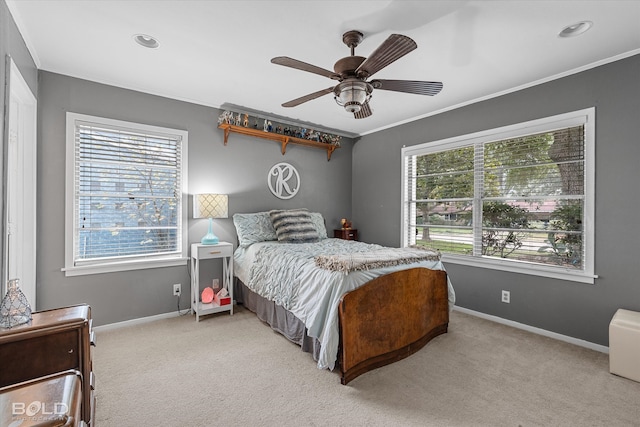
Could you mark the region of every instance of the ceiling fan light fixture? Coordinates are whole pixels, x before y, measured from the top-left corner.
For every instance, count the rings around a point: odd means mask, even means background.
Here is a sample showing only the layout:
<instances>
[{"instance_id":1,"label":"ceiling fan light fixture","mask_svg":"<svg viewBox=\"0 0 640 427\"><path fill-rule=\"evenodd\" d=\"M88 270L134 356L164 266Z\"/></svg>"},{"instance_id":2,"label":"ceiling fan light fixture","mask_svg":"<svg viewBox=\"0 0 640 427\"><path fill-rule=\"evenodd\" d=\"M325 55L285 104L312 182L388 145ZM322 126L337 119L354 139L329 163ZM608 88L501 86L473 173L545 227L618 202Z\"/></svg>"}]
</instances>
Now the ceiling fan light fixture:
<instances>
[{"instance_id":1,"label":"ceiling fan light fixture","mask_svg":"<svg viewBox=\"0 0 640 427\"><path fill-rule=\"evenodd\" d=\"M337 86L335 92L335 99L338 105L343 106L345 110L350 113L356 113L360 111L362 107L362 105L369 101L373 87L369 83L354 79L344 81Z\"/></svg>"},{"instance_id":2,"label":"ceiling fan light fixture","mask_svg":"<svg viewBox=\"0 0 640 427\"><path fill-rule=\"evenodd\" d=\"M354 101L353 102L349 102L344 105L344 109L349 113L356 113L360 111L362 107L362 104Z\"/></svg>"}]
</instances>

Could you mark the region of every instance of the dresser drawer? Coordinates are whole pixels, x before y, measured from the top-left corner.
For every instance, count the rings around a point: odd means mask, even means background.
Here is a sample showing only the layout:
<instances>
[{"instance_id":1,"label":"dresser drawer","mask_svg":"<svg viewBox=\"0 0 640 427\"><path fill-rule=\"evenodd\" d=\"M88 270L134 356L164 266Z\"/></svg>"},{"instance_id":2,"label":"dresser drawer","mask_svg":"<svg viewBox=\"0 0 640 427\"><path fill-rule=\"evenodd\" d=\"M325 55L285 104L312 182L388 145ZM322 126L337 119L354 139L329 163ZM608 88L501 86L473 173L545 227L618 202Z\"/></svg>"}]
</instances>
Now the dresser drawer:
<instances>
[{"instance_id":1,"label":"dresser drawer","mask_svg":"<svg viewBox=\"0 0 640 427\"><path fill-rule=\"evenodd\" d=\"M71 370L20 383L0 389L0 407L9 409L0 411L0 426L18 426L27 427L32 426L49 427L77 426L81 425L82 379L80 372Z\"/></svg>"},{"instance_id":2,"label":"dresser drawer","mask_svg":"<svg viewBox=\"0 0 640 427\"><path fill-rule=\"evenodd\" d=\"M335 229L334 232L334 238L338 238L346 240L358 240L358 230L356 229Z\"/></svg>"},{"instance_id":3,"label":"dresser drawer","mask_svg":"<svg viewBox=\"0 0 640 427\"><path fill-rule=\"evenodd\" d=\"M18 340L0 346L0 358L4 367L0 370L0 387L16 383L70 369L76 369L82 366L80 360L80 329L71 329L45 335L37 336L30 339Z\"/></svg>"},{"instance_id":4,"label":"dresser drawer","mask_svg":"<svg viewBox=\"0 0 640 427\"><path fill-rule=\"evenodd\" d=\"M203 259L223 257L229 257L233 255L233 246L230 244L220 244L218 245L212 245L202 246L198 247L198 259Z\"/></svg>"}]
</instances>

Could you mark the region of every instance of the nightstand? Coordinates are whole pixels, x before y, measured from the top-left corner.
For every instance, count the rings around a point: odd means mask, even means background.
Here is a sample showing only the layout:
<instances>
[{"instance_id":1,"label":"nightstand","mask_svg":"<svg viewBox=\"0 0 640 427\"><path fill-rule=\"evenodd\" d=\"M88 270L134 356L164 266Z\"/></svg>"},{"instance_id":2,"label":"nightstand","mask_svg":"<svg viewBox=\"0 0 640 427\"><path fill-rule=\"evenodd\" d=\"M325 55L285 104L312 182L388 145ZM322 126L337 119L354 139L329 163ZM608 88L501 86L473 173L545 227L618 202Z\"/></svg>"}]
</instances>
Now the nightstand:
<instances>
[{"instance_id":1,"label":"nightstand","mask_svg":"<svg viewBox=\"0 0 640 427\"><path fill-rule=\"evenodd\" d=\"M233 288L232 284L233 272L233 244L225 242L219 242L218 244L212 245L205 245L198 243L191 244L191 308L196 317L196 322L202 316L214 313L228 311L233 315ZM200 301L201 290L199 280L199 269L201 260L220 259L223 265L223 276L221 286L228 290L230 298L230 304L223 305L219 305L215 302L204 304Z\"/></svg>"},{"instance_id":2,"label":"nightstand","mask_svg":"<svg viewBox=\"0 0 640 427\"><path fill-rule=\"evenodd\" d=\"M338 238L346 240L358 240L358 231L359 230L350 228L351 229L334 229L334 238Z\"/></svg>"}]
</instances>

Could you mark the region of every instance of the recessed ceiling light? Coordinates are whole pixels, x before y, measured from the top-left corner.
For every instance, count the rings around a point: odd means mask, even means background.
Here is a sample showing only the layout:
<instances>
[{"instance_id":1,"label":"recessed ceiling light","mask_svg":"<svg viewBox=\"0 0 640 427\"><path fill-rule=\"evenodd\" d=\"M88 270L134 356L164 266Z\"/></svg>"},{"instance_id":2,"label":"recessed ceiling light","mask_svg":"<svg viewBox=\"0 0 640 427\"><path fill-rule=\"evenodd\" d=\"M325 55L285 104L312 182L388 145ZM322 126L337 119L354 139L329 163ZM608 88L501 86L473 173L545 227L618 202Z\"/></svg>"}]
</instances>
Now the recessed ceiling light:
<instances>
[{"instance_id":1,"label":"recessed ceiling light","mask_svg":"<svg viewBox=\"0 0 640 427\"><path fill-rule=\"evenodd\" d=\"M159 47L159 43L154 37L144 34L137 34L133 36L135 41L142 46L148 48L155 48Z\"/></svg>"},{"instance_id":2,"label":"recessed ceiling light","mask_svg":"<svg viewBox=\"0 0 640 427\"><path fill-rule=\"evenodd\" d=\"M594 22L588 21L582 21L577 23L570 25L564 28L558 35L560 37L572 37L577 36L585 32L590 29Z\"/></svg>"}]
</instances>

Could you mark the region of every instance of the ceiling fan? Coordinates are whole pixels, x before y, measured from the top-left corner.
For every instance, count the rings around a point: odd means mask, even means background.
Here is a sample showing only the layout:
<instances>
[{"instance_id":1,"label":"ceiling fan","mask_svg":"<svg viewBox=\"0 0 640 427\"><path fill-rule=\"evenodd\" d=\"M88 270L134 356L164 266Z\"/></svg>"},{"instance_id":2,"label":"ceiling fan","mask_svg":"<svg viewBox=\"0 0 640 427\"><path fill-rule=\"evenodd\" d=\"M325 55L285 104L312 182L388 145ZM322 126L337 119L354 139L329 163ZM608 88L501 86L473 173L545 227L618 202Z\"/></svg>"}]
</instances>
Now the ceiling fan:
<instances>
[{"instance_id":1,"label":"ceiling fan","mask_svg":"<svg viewBox=\"0 0 640 427\"><path fill-rule=\"evenodd\" d=\"M372 111L369 104L373 89L377 89L432 96L438 94L443 86L442 82L377 79L369 81L366 80L380 70L417 48L415 41L406 36L398 34L392 34L367 58L355 55L355 47L363 40L363 33L354 30L346 32L343 36L343 41L351 50L351 56L344 57L335 63L333 72L298 60L283 56L272 58L272 63L297 69L317 74L339 81L338 85L321 90L284 103L282 107L293 107L333 92L336 102L357 119L365 118L371 115Z\"/></svg>"}]
</instances>

